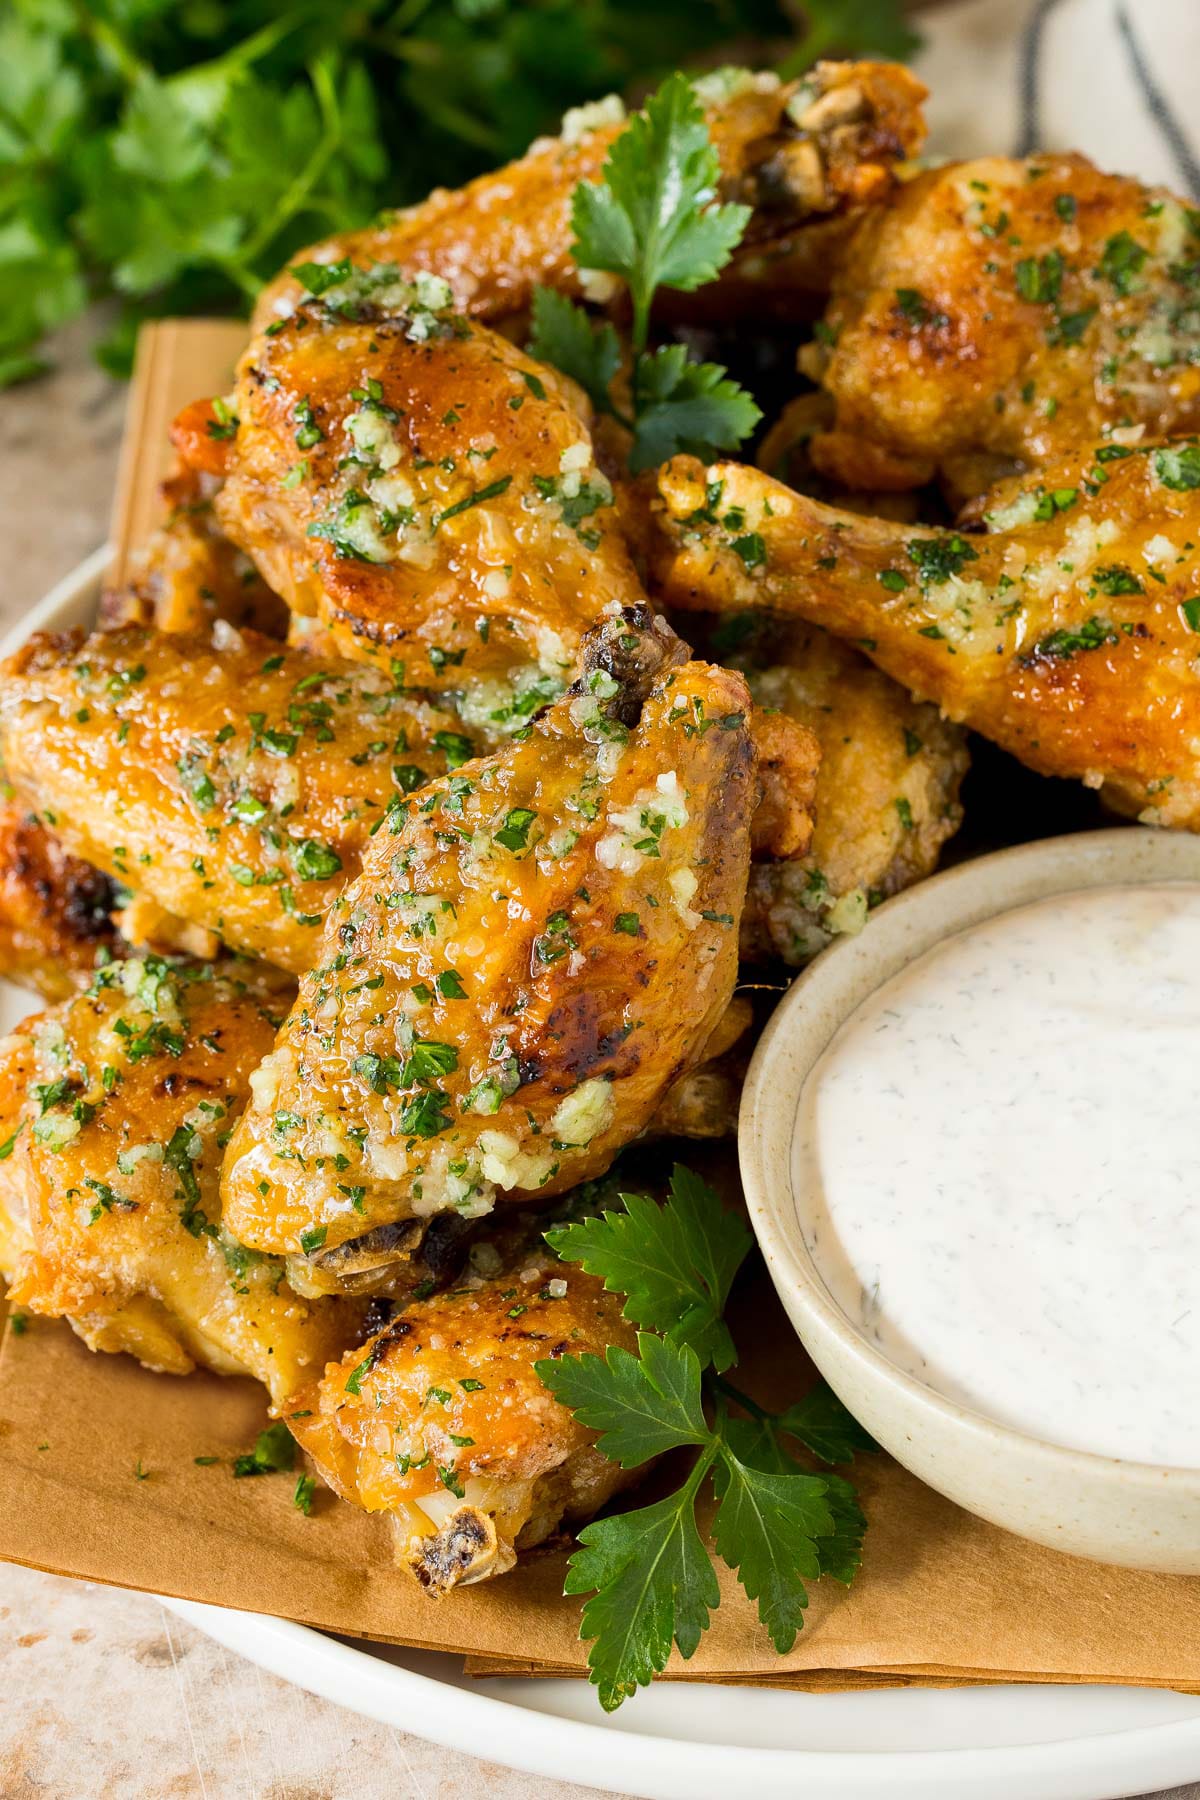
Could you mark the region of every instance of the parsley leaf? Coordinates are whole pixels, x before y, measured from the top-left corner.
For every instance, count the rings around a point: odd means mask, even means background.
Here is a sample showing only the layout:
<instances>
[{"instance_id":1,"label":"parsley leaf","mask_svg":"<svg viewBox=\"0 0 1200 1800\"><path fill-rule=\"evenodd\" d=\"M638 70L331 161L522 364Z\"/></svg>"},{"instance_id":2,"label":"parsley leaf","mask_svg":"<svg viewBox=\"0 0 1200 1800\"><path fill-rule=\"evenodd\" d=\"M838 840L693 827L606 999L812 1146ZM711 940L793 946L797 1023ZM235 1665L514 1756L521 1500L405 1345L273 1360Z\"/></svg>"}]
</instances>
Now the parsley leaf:
<instances>
[{"instance_id":1,"label":"parsley leaf","mask_svg":"<svg viewBox=\"0 0 1200 1800\"><path fill-rule=\"evenodd\" d=\"M912 43L898 0L806 0L802 29L786 0L725 0L721 6L680 6L680 0L588 0L457 0L454 5L396 7L281 7L221 0L174 8L151 2L81 9L60 3L8 6L0 17L0 383L29 378L45 368L36 348L40 337L83 309L90 294L119 296L125 308L96 355L113 374L130 372L137 323L158 313L245 312L261 283L313 241L364 224L383 206L405 206L425 196L431 168L451 188L522 153L535 137L556 132L565 109L629 87L668 43L681 62L716 66L746 40L789 44L787 77L832 51L905 54ZM687 254L720 254L720 218L687 229ZM686 246L656 226L657 261ZM653 208L653 184L639 182L635 215ZM686 107L673 112L675 142L683 144ZM330 284L333 276L300 264L310 282Z\"/></svg>"},{"instance_id":2,"label":"parsley leaf","mask_svg":"<svg viewBox=\"0 0 1200 1800\"><path fill-rule=\"evenodd\" d=\"M540 1377L555 1397L574 1412L582 1424L601 1433L598 1446L604 1455L630 1469L672 1449L705 1443L708 1432L701 1405L701 1365L694 1350L644 1332L638 1336L638 1356L618 1346L610 1346L604 1358L590 1354L551 1360L538 1365Z\"/></svg>"},{"instance_id":3,"label":"parsley leaf","mask_svg":"<svg viewBox=\"0 0 1200 1800\"><path fill-rule=\"evenodd\" d=\"M585 391L599 412L611 411L609 390L620 364L620 346L615 328L608 322L594 327L585 312L560 293L544 287L534 289L532 309L532 334L529 345L531 355L554 366L577 382Z\"/></svg>"},{"instance_id":4,"label":"parsley leaf","mask_svg":"<svg viewBox=\"0 0 1200 1800\"><path fill-rule=\"evenodd\" d=\"M620 1194L625 1213L605 1212L547 1232L547 1241L560 1257L602 1277L608 1290L626 1294L624 1315L639 1326L661 1331L674 1341L689 1343L703 1366L711 1363L720 1373L734 1362L736 1353L722 1315L731 1284L753 1241L742 1216L724 1209L714 1191L690 1170L677 1165L671 1177L670 1198L662 1207L647 1196Z\"/></svg>"},{"instance_id":5,"label":"parsley leaf","mask_svg":"<svg viewBox=\"0 0 1200 1800\"><path fill-rule=\"evenodd\" d=\"M804 1468L785 1439L826 1461L843 1462L873 1444L823 1383L780 1415L769 1413L720 1374L737 1356L721 1310L751 1240L742 1219L724 1211L712 1190L691 1171L676 1167L664 1207L645 1196L621 1195L626 1210L585 1217L546 1234L555 1251L627 1294L625 1316L664 1332L639 1331L636 1354L612 1345L605 1355L557 1356L534 1365L543 1384L593 1432L600 1452L629 1470L667 1452L696 1450L695 1461L678 1490L653 1504L587 1525L567 1568L566 1594L591 1594L581 1620L593 1684L608 1711L663 1669L674 1644L685 1658L693 1654L719 1600L719 1587L696 1518L696 1504L710 1479L715 1501L712 1529L715 1551L734 1571L781 1654L790 1648L803 1622L808 1583L826 1574L848 1584L859 1568L865 1521L851 1485L840 1476Z\"/></svg>"},{"instance_id":6,"label":"parsley leaf","mask_svg":"<svg viewBox=\"0 0 1200 1800\"><path fill-rule=\"evenodd\" d=\"M576 236L571 252L581 267L615 273L627 281L633 306L635 345L644 345L653 293L659 285L690 292L712 280L727 263L751 216L749 207L716 203L720 166L701 107L689 78L678 72L669 77L613 143L599 183L581 183L573 196L572 221Z\"/></svg>"},{"instance_id":7,"label":"parsley leaf","mask_svg":"<svg viewBox=\"0 0 1200 1800\"><path fill-rule=\"evenodd\" d=\"M682 450L705 456L737 448L762 417L752 397L731 380L721 365L691 362L682 343L647 351L651 304L660 286L690 291L716 278L740 240L750 209L717 201L720 166L701 105L688 78L676 73L663 84L613 143L598 182L580 183L573 196L574 256L580 267L618 274L627 284L633 308L630 415L621 414L610 392L621 361L618 338L610 323L593 326L585 311L556 293L536 292L531 353L555 365L583 385L598 410L616 416L634 434L629 466L636 472L656 465Z\"/></svg>"},{"instance_id":8,"label":"parsley leaf","mask_svg":"<svg viewBox=\"0 0 1200 1800\"><path fill-rule=\"evenodd\" d=\"M595 1592L584 1608L580 1633L593 1641L588 1664L604 1710L611 1711L664 1668L674 1640L685 1657L693 1654L720 1598L715 1572L695 1522L695 1500L700 1480L695 1474L680 1491L650 1506L591 1523L579 1533L580 1549L572 1556L563 1590L568 1594Z\"/></svg>"},{"instance_id":9,"label":"parsley leaf","mask_svg":"<svg viewBox=\"0 0 1200 1800\"><path fill-rule=\"evenodd\" d=\"M713 1522L714 1541L720 1555L735 1571L748 1596L758 1602L759 1615L780 1654L790 1650L800 1629L808 1597L803 1581L818 1579L822 1569L815 1539L833 1535L834 1518L826 1502L827 1484L821 1477L761 1471L744 1464L727 1445L715 1466L713 1483L719 1500Z\"/></svg>"},{"instance_id":10,"label":"parsley leaf","mask_svg":"<svg viewBox=\"0 0 1200 1800\"><path fill-rule=\"evenodd\" d=\"M842 1464L850 1462L856 1454L873 1451L877 1448L874 1441L826 1384L819 1384L800 1402L790 1407L776 1419L777 1428L797 1439L814 1455L827 1464Z\"/></svg>"},{"instance_id":11,"label":"parsley leaf","mask_svg":"<svg viewBox=\"0 0 1200 1800\"><path fill-rule=\"evenodd\" d=\"M750 394L729 377L722 365L689 361L685 345L668 345L642 361L633 449L628 462L633 473L657 465L683 450L707 458L713 450L733 450L751 433L763 414Z\"/></svg>"}]
</instances>

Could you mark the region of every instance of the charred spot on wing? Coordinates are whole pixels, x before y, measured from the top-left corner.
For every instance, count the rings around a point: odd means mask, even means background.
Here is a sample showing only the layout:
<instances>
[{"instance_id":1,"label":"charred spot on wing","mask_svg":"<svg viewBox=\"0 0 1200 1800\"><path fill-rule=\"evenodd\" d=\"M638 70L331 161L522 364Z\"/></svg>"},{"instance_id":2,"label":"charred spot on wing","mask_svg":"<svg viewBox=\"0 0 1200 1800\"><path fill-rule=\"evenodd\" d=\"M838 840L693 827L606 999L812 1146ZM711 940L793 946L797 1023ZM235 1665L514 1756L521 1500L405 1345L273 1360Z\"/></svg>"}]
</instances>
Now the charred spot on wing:
<instances>
[{"instance_id":1,"label":"charred spot on wing","mask_svg":"<svg viewBox=\"0 0 1200 1800\"><path fill-rule=\"evenodd\" d=\"M662 672L688 660L689 648L664 619L647 605L637 602L602 620L586 634L581 647L581 675L569 691L576 696L593 692L589 679L599 673L609 676L617 685L617 692L601 702L601 715L626 727L634 727L640 718L642 706Z\"/></svg>"},{"instance_id":2,"label":"charred spot on wing","mask_svg":"<svg viewBox=\"0 0 1200 1800\"><path fill-rule=\"evenodd\" d=\"M410 1565L418 1581L430 1594L441 1597L456 1586L479 1577L489 1569L496 1556L496 1532L494 1524L488 1516L475 1507L463 1506L456 1510L442 1530L422 1539L410 1554Z\"/></svg>"}]
</instances>

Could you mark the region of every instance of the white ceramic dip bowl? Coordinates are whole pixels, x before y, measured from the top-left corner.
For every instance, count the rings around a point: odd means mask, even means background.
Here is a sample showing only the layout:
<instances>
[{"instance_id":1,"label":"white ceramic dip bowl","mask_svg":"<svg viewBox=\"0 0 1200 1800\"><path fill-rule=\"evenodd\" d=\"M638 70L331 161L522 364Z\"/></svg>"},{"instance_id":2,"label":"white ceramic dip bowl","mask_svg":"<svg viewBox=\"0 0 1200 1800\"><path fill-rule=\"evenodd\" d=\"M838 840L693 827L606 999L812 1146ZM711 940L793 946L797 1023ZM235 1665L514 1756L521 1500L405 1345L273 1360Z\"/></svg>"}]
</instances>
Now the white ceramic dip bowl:
<instances>
[{"instance_id":1,"label":"white ceramic dip bowl","mask_svg":"<svg viewBox=\"0 0 1200 1800\"><path fill-rule=\"evenodd\" d=\"M1162 1467L1060 1447L951 1400L887 1359L846 1315L827 1286L805 1239L795 1154L803 1084L841 1026L879 987L948 937L1029 903L1096 887L1179 881L1200 883L1200 837L1127 827L1043 841L974 860L928 881L880 907L860 936L838 939L793 985L774 1014L751 1062L739 1120L740 1162L751 1219L777 1291L806 1350L838 1396L887 1451L928 1485L983 1518L1053 1548L1107 1562L1182 1574L1200 1574L1200 1468Z\"/></svg>"}]
</instances>

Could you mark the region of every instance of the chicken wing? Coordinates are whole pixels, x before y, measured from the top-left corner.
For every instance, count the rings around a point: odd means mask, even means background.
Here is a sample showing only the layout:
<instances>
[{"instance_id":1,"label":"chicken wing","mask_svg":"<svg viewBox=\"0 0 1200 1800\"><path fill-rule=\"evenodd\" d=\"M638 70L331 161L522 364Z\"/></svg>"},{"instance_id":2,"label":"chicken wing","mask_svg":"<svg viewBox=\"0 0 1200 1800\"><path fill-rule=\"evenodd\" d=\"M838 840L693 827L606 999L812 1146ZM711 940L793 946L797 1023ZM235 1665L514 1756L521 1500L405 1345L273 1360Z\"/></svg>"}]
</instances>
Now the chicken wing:
<instances>
[{"instance_id":1,"label":"chicken wing","mask_svg":"<svg viewBox=\"0 0 1200 1800\"><path fill-rule=\"evenodd\" d=\"M117 955L121 944L110 914L118 902L113 883L99 871L67 853L59 839L32 814L0 772L0 977L32 990L51 1002L65 999L91 980L99 953Z\"/></svg>"},{"instance_id":2,"label":"chicken wing","mask_svg":"<svg viewBox=\"0 0 1200 1800\"><path fill-rule=\"evenodd\" d=\"M851 640L910 691L936 701L950 719L964 721L1043 774L1073 777L1099 789L1120 810L1164 826L1200 830L1200 442L1159 446L1106 444L1030 483L1007 485L983 511L984 534L906 526L834 511L740 465L677 458L656 473L649 550L654 589L673 605L718 610L752 606L806 619Z\"/></svg>"},{"instance_id":3,"label":"chicken wing","mask_svg":"<svg viewBox=\"0 0 1200 1800\"><path fill-rule=\"evenodd\" d=\"M174 965L150 957L102 967L87 992L24 1023L0 1045L0 1269L9 1281L11 1303L67 1320L93 1350L126 1351L153 1369L184 1374L198 1364L221 1373L248 1373L264 1383L276 1405L356 1337L362 1320L361 1304L343 1298L307 1304L287 1286L281 1261L241 1248L220 1223L218 1180L224 1143L248 1095L251 1072L266 1054L291 992L280 980L246 968Z\"/></svg>"},{"instance_id":4,"label":"chicken wing","mask_svg":"<svg viewBox=\"0 0 1200 1800\"><path fill-rule=\"evenodd\" d=\"M775 75L725 69L696 83L723 166L722 197L750 204L756 209L741 255L727 275L744 304L762 291L778 306L789 296L826 292L829 266L827 221L881 198L892 186L896 162L915 153L926 134L920 108L926 91L907 70L897 64L828 62L815 65L801 80L782 85ZM596 180L625 114L619 100L611 99L567 114L562 137L538 140L523 158L456 191L437 190L418 206L385 217L380 225L332 238L304 253L324 265L347 259L360 270L384 263L448 280L457 304L474 317L491 321L526 309L536 283L594 299L612 293L611 277L582 275L571 259L570 199L578 182ZM254 318L258 329L294 310L303 292L289 270L263 291Z\"/></svg>"},{"instance_id":5,"label":"chicken wing","mask_svg":"<svg viewBox=\"0 0 1200 1800\"><path fill-rule=\"evenodd\" d=\"M413 285L389 267L347 277L252 344L239 369L236 434L221 444L227 475L214 504L222 526L294 612L316 616L330 627L344 655L404 659L408 683L470 693L491 712L506 706L518 723L569 680L580 635L610 604L638 598L637 580L615 520L610 484L594 464L585 399L576 387L499 336L449 310L446 284L421 275ZM183 453L210 456L211 444L190 417L176 434Z\"/></svg>"},{"instance_id":6,"label":"chicken wing","mask_svg":"<svg viewBox=\"0 0 1200 1800\"><path fill-rule=\"evenodd\" d=\"M959 789L969 763L963 731L874 667L859 649L801 622L761 620L750 643L730 658L745 673L757 706L775 709L808 727L821 748L814 796L815 826L805 854L752 865L741 934L742 956L752 961L775 956L794 966L805 962L836 935L856 932L865 923L869 907L934 872L943 846L962 822Z\"/></svg>"},{"instance_id":7,"label":"chicken wing","mask_svg":"<svg viewBox=\"0 0 1200 1800\"><path fill-rule=\"evenodd\" d=\"M755 753L746 722L748 694L740 676L683 659L680 642L642 609L607 621L588 640L582 679L503 753L429 785L368 847L362 873L330 911L316 966L254 1083L255 1095L229 1149L222 1191L230 1230L251 1247L322 1258L338 1246L415 1216L486 1214L498 1196L555 1195L606 1169L619 1147L643 1130L668 1085L698 1060L733 991L755 787Z\"/></svg>"},{"instance_id":8,"label":"chicken wing","mask_svg":"<svg viewBox=\"0 0 1200 1800\"><path fill-rule=\"evenodd\" d=\"M206 631L218 617L280 638L286 634L288 613L281 600L268 589L249 558L222 535L213 513L212 496L218 484L213 478L184 467L162 486L168 517L132 559L127 581L103 593L98 621L104 630L132 624L153 625L160 631L184 634Z\"/></svg>"},{"instance_id":9,"label":"chicken wing","mask_svg":"<svg viewBox=\"0 0 1200 1800\"><path fill-rule=\"evenodd\" d=\"M370 833L407 792L469 758L474 748L457 718L370 665L321 660L219 621L208 634L180 638L135 626L81 637L38 635L4 666L0 702L0 749L20 798L50 822L69 850L180 918L215 932L230 946L298 973L312 965L323 916L342 885L356 873Z\"/></svg>"},{"instance_id":10,"label":"chicken wing","mask_svg":"<svg viewBox=\"0 0 1200 1800\"><path fill-rule=\"evenodd\" d=\"M547 1228L587 1209L587 1190L551 1212L519 1213L474 1242L466 1275L452 1291L412 1303L362 1348L350 1351L291 1401L292 1430L335 1492L369 1511L390 1513L396 1531L396 1556L434 1596L511 1569L520 1551L544 1542L566 1522L587 1519L633 1478L595 1450L595 1433L586 1430L543 1386L533 1366L542 1358L604 1352L612 1344L633 1348L635 1331L621 1316L622 1299L606 1292L600 1280L560 1263L541 1237Z\"/></svg>"},{"instance_id":11,"label":"chicken wing","mask_svg":"<svg viewBox=\"0 0 1200 1800\"><path fill-rule=\"evenodd\" d=\"M867 214L839 262L824 331L803 362L836 403L834 423L811 440L810 453L818 469L850 488L916 487L940 473L960 496L977 495L1003 474L1047 465L1116 429L1143 425L1148 435L1170 436L1200 427L1200 214L1167 191L1098 171L1081 156L1053 154L1020 160L989 158L930 170L902 187L890 205Z\"/></svg>"}]
</instances>

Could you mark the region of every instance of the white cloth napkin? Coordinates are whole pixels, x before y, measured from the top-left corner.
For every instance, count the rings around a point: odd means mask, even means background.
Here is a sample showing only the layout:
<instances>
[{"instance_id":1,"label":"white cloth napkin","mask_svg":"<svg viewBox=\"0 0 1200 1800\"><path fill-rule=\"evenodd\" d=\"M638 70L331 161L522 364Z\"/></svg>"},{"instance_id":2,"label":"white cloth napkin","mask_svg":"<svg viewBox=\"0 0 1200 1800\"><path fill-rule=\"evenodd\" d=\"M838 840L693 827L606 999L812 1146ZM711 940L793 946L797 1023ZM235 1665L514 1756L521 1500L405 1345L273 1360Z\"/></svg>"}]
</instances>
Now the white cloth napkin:
<instances>
[{"instance_id":1,"label":"white cloth napkin","mask_svg":"<svg viewBox=\"0 0 1200 1800\"><path fill-rule=\"evenodd\" d=\"M950 0L918 15L926 45L913 66L930 87L931 154L952 157L1058 149L1079 149L1103 168L1169 186L1177 193L1200 201L1200 0Z\"/></svg>"}]
</instances>

